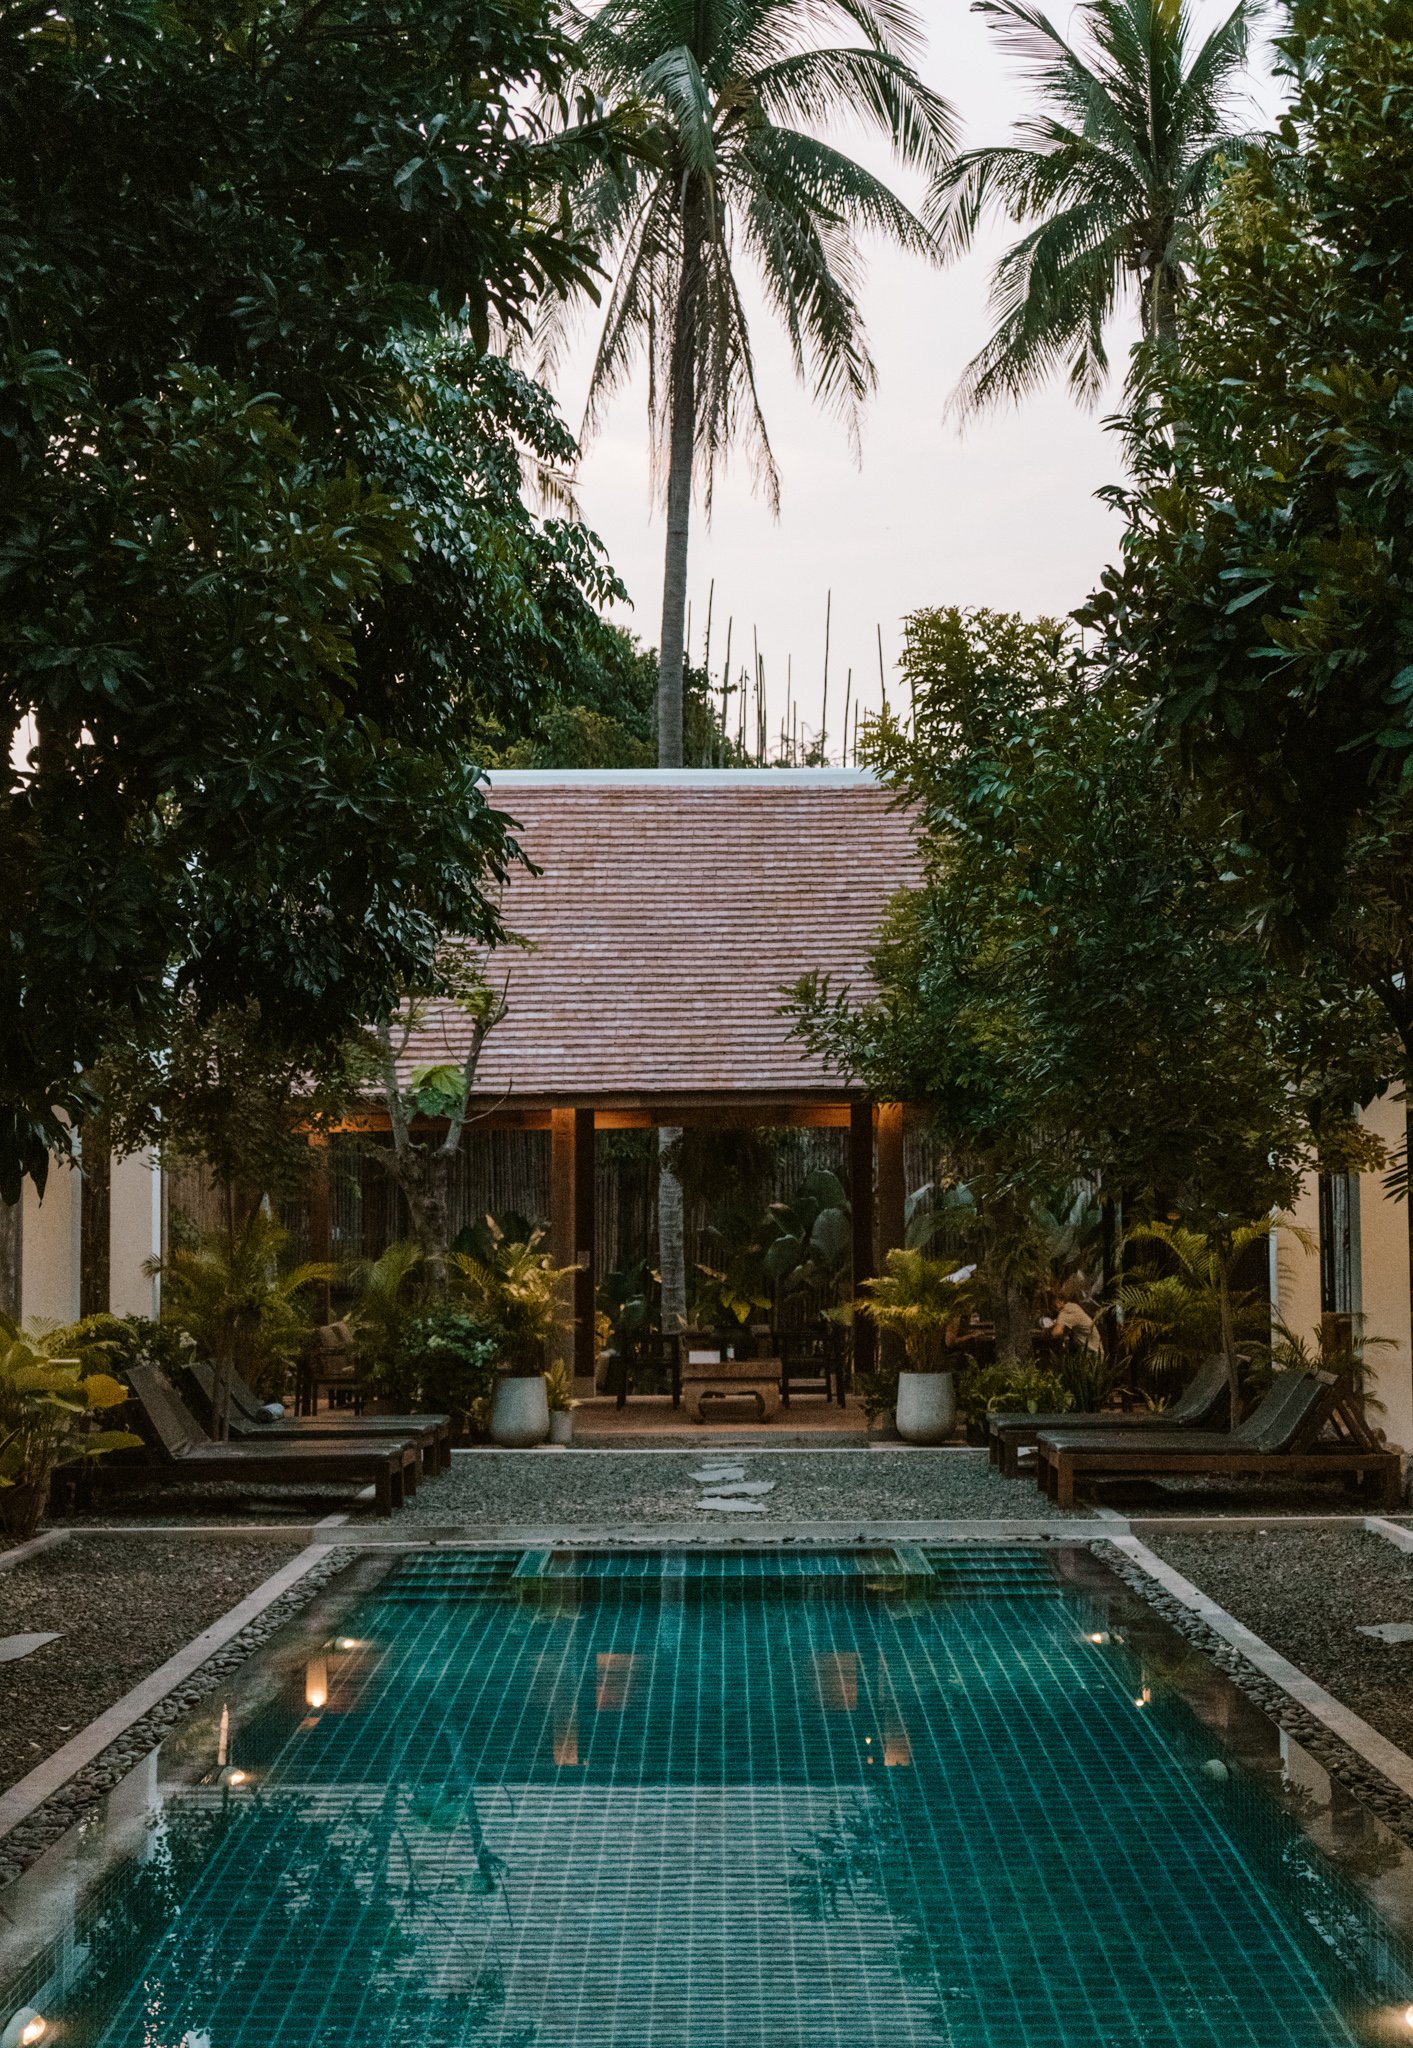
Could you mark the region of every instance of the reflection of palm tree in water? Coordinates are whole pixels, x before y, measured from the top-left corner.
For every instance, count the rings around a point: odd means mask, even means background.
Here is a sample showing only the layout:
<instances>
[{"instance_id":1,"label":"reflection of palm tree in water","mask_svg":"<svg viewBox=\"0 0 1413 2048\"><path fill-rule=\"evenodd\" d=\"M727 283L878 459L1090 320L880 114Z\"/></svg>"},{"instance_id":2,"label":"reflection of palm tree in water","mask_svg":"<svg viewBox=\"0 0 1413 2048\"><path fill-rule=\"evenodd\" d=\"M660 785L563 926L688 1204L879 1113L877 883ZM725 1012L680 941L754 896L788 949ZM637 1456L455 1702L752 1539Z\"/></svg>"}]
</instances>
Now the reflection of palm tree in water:
<instances>
[{"instance_id":1,"label":"reflection of palm tree in water","mask_svg":"<svg viewBox=\"0 0 1413 2048\"><path fill-rule=\"evenodd\" d=\"M419 1966L417 1932L411 1918L412 1870L400 1895L390 1883L389 1859L397 1815L395 1799L380 1801L360 1828L346 1806L332 1811L321 1799L248 1802L220 1813L174 1800L164 1813L160 1846L151 1858L135 1864L82 1915L79 1942L62 1968L65 1987L54 2014L83 2011L83 2038L173 2040L204 2035L218 2048L244 2037L251 2018L277 1997L282 2011L278 2035L287 2048L345 2048L350 2039L379 2043L379 2048L470 2048L487 2033L515 2048L533 2048L534 2026L503 2034L505 1988L495 1968L481 1969L464 1988L434 1989ZM350 1939L328 1940L329 1929L347 1930Z\"/></svg>"},{"instance_id":2,"label":"reflection of palm tree in water","mask_svg":"<svg viewBox=\"0 0 1413 2048\"><path fill-rule=\"evenodd\" d=\"M507 1879L511 1866L490 1847L479 1812L473 1771L466 1757L460 1734L447 1727L442 1732L449 1758L449 1771L441 1784L425 1792L414 1787L408 1794L408 1808L427 1829L448 1833L465 1827L471 1838L480 1890L487 1895L500 1892L509 1923L514 1924ZM407 1863L409 1888L416 1885L415 1864L410 1844L399 1824L398 1830ZM514 1817L514 1801L506 1786L497 1788L507 1800ZM396 1803L397 1787L389 1787L390 1796Z\"/></svg>"}]
</instances>

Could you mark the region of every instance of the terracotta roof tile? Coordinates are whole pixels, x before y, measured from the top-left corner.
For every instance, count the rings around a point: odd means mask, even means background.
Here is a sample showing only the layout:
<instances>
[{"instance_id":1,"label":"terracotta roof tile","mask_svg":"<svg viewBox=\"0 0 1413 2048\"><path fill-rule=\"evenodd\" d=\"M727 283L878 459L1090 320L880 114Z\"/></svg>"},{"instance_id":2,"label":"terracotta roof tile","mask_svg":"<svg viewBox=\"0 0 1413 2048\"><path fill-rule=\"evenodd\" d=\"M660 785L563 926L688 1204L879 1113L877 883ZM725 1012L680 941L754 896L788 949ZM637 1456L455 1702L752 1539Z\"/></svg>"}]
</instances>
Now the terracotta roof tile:
<instances>
[{"instance_id":1,"label":"terracotta roof tile","mask_svg":"<svg viewBox=\"0 0 1413 2048\"><path fill-rule=\"evenodd\" d=\"M509 1010L484 1051L476 1094L603 1100L656 1094L838 1092L841 1084L807 1056L777 1012L782 988L813 968L859 990L868 982L867 955L887 903L920 873L911 826L866 773L825 770L764 773L506 773L493 779L491 801L518 821L518 837L541 874L513 876L503 903L508 922L534 949L496 955L493 974L509 974ZM454 1012L433 1015L408 1053L409 1063L455 1058L465 1044L465 1025Z\"/></svg>"}]
</instances>

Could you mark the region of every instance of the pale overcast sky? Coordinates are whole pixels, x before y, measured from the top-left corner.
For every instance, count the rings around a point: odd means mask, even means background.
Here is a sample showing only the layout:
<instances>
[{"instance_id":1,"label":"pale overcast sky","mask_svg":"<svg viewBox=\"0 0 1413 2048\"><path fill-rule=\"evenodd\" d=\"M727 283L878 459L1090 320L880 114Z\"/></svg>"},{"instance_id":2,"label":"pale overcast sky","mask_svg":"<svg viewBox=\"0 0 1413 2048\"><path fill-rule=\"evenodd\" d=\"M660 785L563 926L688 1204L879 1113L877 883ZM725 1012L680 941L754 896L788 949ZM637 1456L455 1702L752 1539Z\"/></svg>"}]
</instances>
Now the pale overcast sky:
<instances>
[{"instance_id":1,"label":"pale overcast sky","mask_svg":"<svg viewBox=\"0 0 1413 2048\"><path fill-rule=\"evenodd\" d=\"M695 506L690 587L694 658L700 660L709 589L713 580L712 667L719 679L728 617L734 619L733 671L758 634L775 722L784 708L787 658L792 658L795 691L811 729L819 723L826 593L832 591L830 753L836 757L846 671L866 709L879 704L878 625L891 687L903 616L917 607L953 603L1059 614L1081 602L1116 545L1117 523L1094 493L1120 476L1118 446L1096 413L1081 412L1058 385L960 432L942 416L954 380L988 332L987 283L992 261L1014 231L1002 221L964 263L942 273L877 245L871 250L864 304L879 385L864 422L861 468L854 462L844 428L817 410L795 380L777 331L762 312L753 322L764 411L783 481L781 518L774 521L752 488L743 462L718 481L711 527ZM580 501L585 518L601 534L634 602L624 621L649 645L657 644L664 527L649 490L644 383L615 407L582 463ZM1004 140L1026 91L967 0L923 0L929 40L923 75L958 108L970 142ZM571 425L578 426L591 347L588 328L560 379L559 396ZM1204 31L1228 13L1231 0L1194 0ZM875 168L894 177L874 145L850 139ZM1074 10L1062 0L1051 14L1068 31ZM1121 366L1127 334L1117 331L1110 355Z\"/></svg>"}]
</instances>

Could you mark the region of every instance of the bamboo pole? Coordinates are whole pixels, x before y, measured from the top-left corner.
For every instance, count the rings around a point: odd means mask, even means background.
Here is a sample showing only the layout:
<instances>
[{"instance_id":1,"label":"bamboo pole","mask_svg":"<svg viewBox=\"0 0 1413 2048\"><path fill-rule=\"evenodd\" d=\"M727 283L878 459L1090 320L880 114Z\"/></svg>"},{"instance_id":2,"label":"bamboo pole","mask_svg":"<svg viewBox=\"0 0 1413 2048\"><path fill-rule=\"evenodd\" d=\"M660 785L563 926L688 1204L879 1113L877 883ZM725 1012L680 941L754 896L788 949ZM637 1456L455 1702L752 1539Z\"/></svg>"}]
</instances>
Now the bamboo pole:
<instances>
[{"instance_id":1,"label":"bamboo pole","mask_svg":"<svg viewBox=\"0 0 1413 2048\"><path fill-rule=\"evenodd\" d=\"M880 681L882 700L882 714L887 715L888 707L887 692L881 626L881 622L876 626Z\"/></svg>"},{"instance_id":2,"label":"bamboo pole","mask_svg":"<svg viewBox=\"0 0 1413 2048\"><path fill-rule=\"evenodd\" d=\"M734 621L733 615L728 615L725 658L723 664L721 725L723 741L723 752L729 741L730 727L729 722L730 665L732 632Z\"/></svg>"},{"instance_id":3,"label":"bamboo pole","mask_svg":"<svg viewBox=\"0 0 1413 2048\"><path fill-rule=\"evenodd\" d=\"M832 602L832 588L826 594L826 614L824 648L822 701L820 740L821 754L827 764L828 711L829 662L830 650Z\"/></svg>"},{"instance_id":4,"label":"bamboo pole","mask_svg":"<svg viewBox=\"0 0 1413 2048\"><path fill-rule=\"evenodd\" d=\"M849 766L849 714L852 689L852 667L847 669L845 704L844 708L841 765Z\"/></svg>"}]
</instances>

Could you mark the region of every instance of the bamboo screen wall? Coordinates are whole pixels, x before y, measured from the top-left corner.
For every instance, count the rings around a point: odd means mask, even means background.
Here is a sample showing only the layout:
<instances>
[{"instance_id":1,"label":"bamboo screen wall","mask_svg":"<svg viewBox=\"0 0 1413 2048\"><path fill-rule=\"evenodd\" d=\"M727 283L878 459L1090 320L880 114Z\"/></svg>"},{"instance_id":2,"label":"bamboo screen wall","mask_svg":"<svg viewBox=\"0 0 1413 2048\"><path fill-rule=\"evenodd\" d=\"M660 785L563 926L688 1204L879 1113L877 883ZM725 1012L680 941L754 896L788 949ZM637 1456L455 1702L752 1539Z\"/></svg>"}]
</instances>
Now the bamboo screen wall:
<instances>
[{"instance_id":1,"label":"bamboo screen wall","mask_svg":"<svg viewBox=\"0 0 1413 2048\"><path fill-rule=\"evenodd\" d=\"M487 1215L519 1215L545 1225L549 1210L549 1132L492 1130L468 1134L458 1157L452 1187L452 1232ZM596 1161L596 1263L599 1276L644 1259L657 1263L655 1133L650 1131L600 1134ZM341 1268L378 1255L388 1244L408 1234L404 1200L366 1138L338 1138L330 1144L332 1253ZM809 1172L824 1166L847 1184L847 1133L841 1129L796 1130L782 1149L771 1199L787 1199ZM220 1229L224 1219L218 1192L200 1169L181 1164L167 1174L167 1208L170 1218L198 1231ZM686 1247L689 1268L721 1262L708 1207L700 1202L687 1206ZM909 1131L904 1147L908 1190L930 1183L938 1170L932 1147L923 1134ZM307 1204L284 1205L279 1218L291 1232L290 1262L310 1257ZM789 1303L788 1321L808 1321L820 1305L802 1296Z\"/></svg>"}]
</instances>

